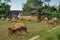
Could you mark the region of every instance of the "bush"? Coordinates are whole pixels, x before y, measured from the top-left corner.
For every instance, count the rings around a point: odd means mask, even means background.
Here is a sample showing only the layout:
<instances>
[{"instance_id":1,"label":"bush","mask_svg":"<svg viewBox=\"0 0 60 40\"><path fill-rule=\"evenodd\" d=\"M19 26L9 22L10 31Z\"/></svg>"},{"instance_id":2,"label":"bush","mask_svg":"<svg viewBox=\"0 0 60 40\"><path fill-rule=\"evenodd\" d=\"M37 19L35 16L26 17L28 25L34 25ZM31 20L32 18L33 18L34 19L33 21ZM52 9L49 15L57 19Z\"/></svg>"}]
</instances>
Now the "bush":
<instances>
[{"instance_id":1,"label":"bush","mask_svg":"<svg viewBox=\"0 0 60 40\"><path fill-rule=\"evenodd\" d=\"M57 13L57 17L60 21L60 13Z\"/></svg>"},{"instance_id":2,"label":"bush","mask_svg":"<svg viewBox=\"0 0 60 40\"><path fill-rule=\"evenodd\" d=\"M47 14L47 17L50 21L53 17L57 17L57 13L55 12L50 12Z\"/></svg>"}]
</instances>

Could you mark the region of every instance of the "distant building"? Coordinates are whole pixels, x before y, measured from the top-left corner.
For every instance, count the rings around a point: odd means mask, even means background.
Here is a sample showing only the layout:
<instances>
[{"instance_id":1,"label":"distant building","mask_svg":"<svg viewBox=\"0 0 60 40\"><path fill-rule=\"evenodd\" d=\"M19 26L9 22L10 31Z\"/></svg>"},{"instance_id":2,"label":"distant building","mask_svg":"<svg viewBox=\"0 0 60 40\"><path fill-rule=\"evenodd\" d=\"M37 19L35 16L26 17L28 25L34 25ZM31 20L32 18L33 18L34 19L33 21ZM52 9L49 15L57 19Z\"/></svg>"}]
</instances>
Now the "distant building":
<instances>
[{"instance_id":1,"label":"distant building","mask_svg":"<svg viewBox=\"0 0 60 40\"><path fill-rule=\"evenodd\" d=\"M14 10L10 12L8 16L11 18L14 17L14 18L18 18L19 13L22 13L22 11Z\"/></svg>"},{"instance_id":2,"label":"distant building","mask_svg":"<svg viewBox=\"0 0 60 40\"><path fill-rule=\"evenodd\" d=\"M10 18L14 17L15 18L20 18L18 17L22 16L22 18L28 18L30 15L32 19L37 19L38 11L37 10L33 10L29 12L23 11L14 10L10 12L8 16Z\"/></svg>"},{"instance_id":3,"label":"distant building","mask_svg":"<svg viewBox=\"0 0 60 40\"><path fill-rule=\"evenodd\" d=\"M33 10L29 13L33 16L37 16L39 12L37 10Z\"/></svg>"}]
</instances>

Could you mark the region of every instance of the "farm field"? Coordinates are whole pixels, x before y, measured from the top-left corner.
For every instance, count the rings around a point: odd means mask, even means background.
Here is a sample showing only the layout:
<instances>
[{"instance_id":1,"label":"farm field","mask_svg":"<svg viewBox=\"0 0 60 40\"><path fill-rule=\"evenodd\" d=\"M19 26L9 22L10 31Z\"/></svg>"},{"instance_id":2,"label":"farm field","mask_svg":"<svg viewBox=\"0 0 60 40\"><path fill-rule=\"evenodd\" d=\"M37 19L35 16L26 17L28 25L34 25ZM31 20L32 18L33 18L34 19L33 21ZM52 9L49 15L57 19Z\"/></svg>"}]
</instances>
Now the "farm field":
<instances>
[{"instance_id":1,"label":"farm field","mask_svg":"<svg viewBox=\"0 0 60 40\"><path fill-rule=\"evenodd\" d=\"M20 35L18 36L18 35L12 35L12 36L8 36L8 28L11 25L11 22L7 22L5 21L3 22L3 21L0 21L0 40L29 40L30 38L32 38L38 35L40 36L36 39L35 40L60 40L58 39L58 36L56 36L58 34L60 35L60 32L59 31L60 31L60 27L54 30L52 30L51 32L48 32L48 30L51 30L52 28L55 28L55 27L51 27L51 28L45 28L46 27L46 24L41 24L41 23L33 23L32 21L31 23L28 23L29 24L25 23L25 25L27 25L27 28L28 28L28 33L25 33L26 34ZM57 27L57 26L60 26L60 25L55 26ZM24 22L24 21L23 21ZM60 36L59 37L60 37Z\"/></svg>"},{"instance_id":2,"label":"farm field","mask_svg":"<svg viewBox=\"0 0 60 40\"><path fill-rule=\"evenodd\" d=\"M60 40L60 0L57 1L57 0L52 1L54 0L0 0L0 40Z\"/></svg>"}]
</instances>

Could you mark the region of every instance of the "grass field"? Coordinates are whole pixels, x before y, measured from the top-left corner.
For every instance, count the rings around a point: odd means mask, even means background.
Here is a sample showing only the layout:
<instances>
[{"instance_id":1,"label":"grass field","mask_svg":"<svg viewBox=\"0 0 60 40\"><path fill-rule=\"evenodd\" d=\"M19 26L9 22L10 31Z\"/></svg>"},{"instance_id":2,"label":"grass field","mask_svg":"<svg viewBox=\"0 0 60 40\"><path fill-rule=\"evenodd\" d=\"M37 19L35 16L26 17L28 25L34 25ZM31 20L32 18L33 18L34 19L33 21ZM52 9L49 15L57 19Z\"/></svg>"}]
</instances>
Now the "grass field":
<instances>
[{"instance_id":1,"label":"grass field","mask_svg":"<svg viewBox=\"0 0 60 40\"><path fill-rule=\"evenodd\" d=\"M28 31L29 32L23 35L18 36L16 35L9 36L7 35L8 33L8 29L7 29L11 24L11 22L7 22L3 21L5 22L1 21L0 22L0 40L28 40L33 37L37 35L41 36L35 40L59 40L58 37L58 35L56 37L56 34L58 34L60 35L60 31L59 33L60 28L57 29L51 32L47 32L48 29L44 27L47 25L45 24L43 24L35 22L35 21L27 24L27 23L24 22L26 21L22 21L26 24L24 25L27 25ZM59 24L58 26L60 26ZM48 28L50 29L52 28ZM60 36L59 36L59 37L60 37Z\"/></svg>"}]
</instances>

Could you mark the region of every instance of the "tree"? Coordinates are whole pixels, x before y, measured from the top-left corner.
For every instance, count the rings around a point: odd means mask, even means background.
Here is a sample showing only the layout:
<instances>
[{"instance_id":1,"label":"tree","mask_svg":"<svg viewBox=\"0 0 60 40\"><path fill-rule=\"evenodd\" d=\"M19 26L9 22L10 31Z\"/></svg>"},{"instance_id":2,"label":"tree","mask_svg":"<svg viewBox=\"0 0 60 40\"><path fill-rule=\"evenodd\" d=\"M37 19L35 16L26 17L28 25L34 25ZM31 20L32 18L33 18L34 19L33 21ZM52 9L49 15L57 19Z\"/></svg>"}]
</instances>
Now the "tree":
<instances>
[{"instance_id":1,"label":"tree","mask_svg":"<svg viewBox=\"0 0 60 40\"><path fill-rule=\"evenodd\" d=\"M60 12L60 1L59 4L58 12Z\"/></svg>"},{"instance_id":2,"label":"tree","mask_svg":"<svg viewBox=\"0 0 60 40\"><path fill-rule=\"evenodd\" d=\"M32 9L28 4L24 4L23 9L23 11L28 11L28 12L32 10Z\"/></svg>"},{"instance_id":3,"label":"tree","mask_svg":"<svg viewBox=\"0 0 60 40\"><path fill-rule=\"evenodd\" d=\"M11 0L4 0L6 4L7 3L12 1Z\"/></svg>"},{"instance_id":4,"label":"tree","mask_svg":"<svg viewBox=\"0 0 60 40\"><path fill-rule=\"evenodd\" d=\"M38 20L40 20L41 16L42 6L43 8L43 2L40 0L27 0L27 2L28 3L24 4L23 9L24 11L28 11L29 9L29 11L34 10L32 9L38 10L39 14L38 12Z\"/></svg>"},{"instance_id":5,"label":"tree","mask_svg":"<svg viewBox=\"0 0 60 40\"><path fill-rule=\"evenodd\" d=\"M34 0L30 2L29 1L29 6L37 10L43 6L42 4L44 3L40 0Z\"/></svg>"},{"instance_id":6,"label":"tree","mask_svg":"<svg viewBox=\"0 0 60 40\"><path fill-rule=\"evenodd\" d=\"M6 5L5 8L5 12L7 17L10 12L10 5Z\"/></svg>"},{"instance_id":7,"label":"tree","mask_svg":"<svg viewBox=\"0 0 60 40\"><path fill-rule=\"evenodd\" d=\"M9 5L5 3L0 3L1 4L0 7L0 17L4 17L8 15L7 14L10 12L10 5Z\"/></svg>"},{"instance_id":8,"label":"tree","mask_svg":"<svg viewBox=\"0 0 60 40\"><path fill-rule=\"evenodd\" d=\"M57 13L57 17L60 21L60 1L59 4Z\"/></svg>"},{"instance_id":9,"label":"tree","mask_svg":"<svg viewBox=\"0 0 60 40\"><path fill-rule=\"evenodd\" d=\"M48 7L49 6L49 2L52 0L46 0L44 1L48 3Z\"/></svg>"},{"instance_id":10,"label":"tree","mask_svg":"<svg viewBox=\"0 0 60 40\"><path fill-rule=\"evenodd\" d=\"M1 0L0 1L1 3Z\"/></svg>"}]
</instances>

